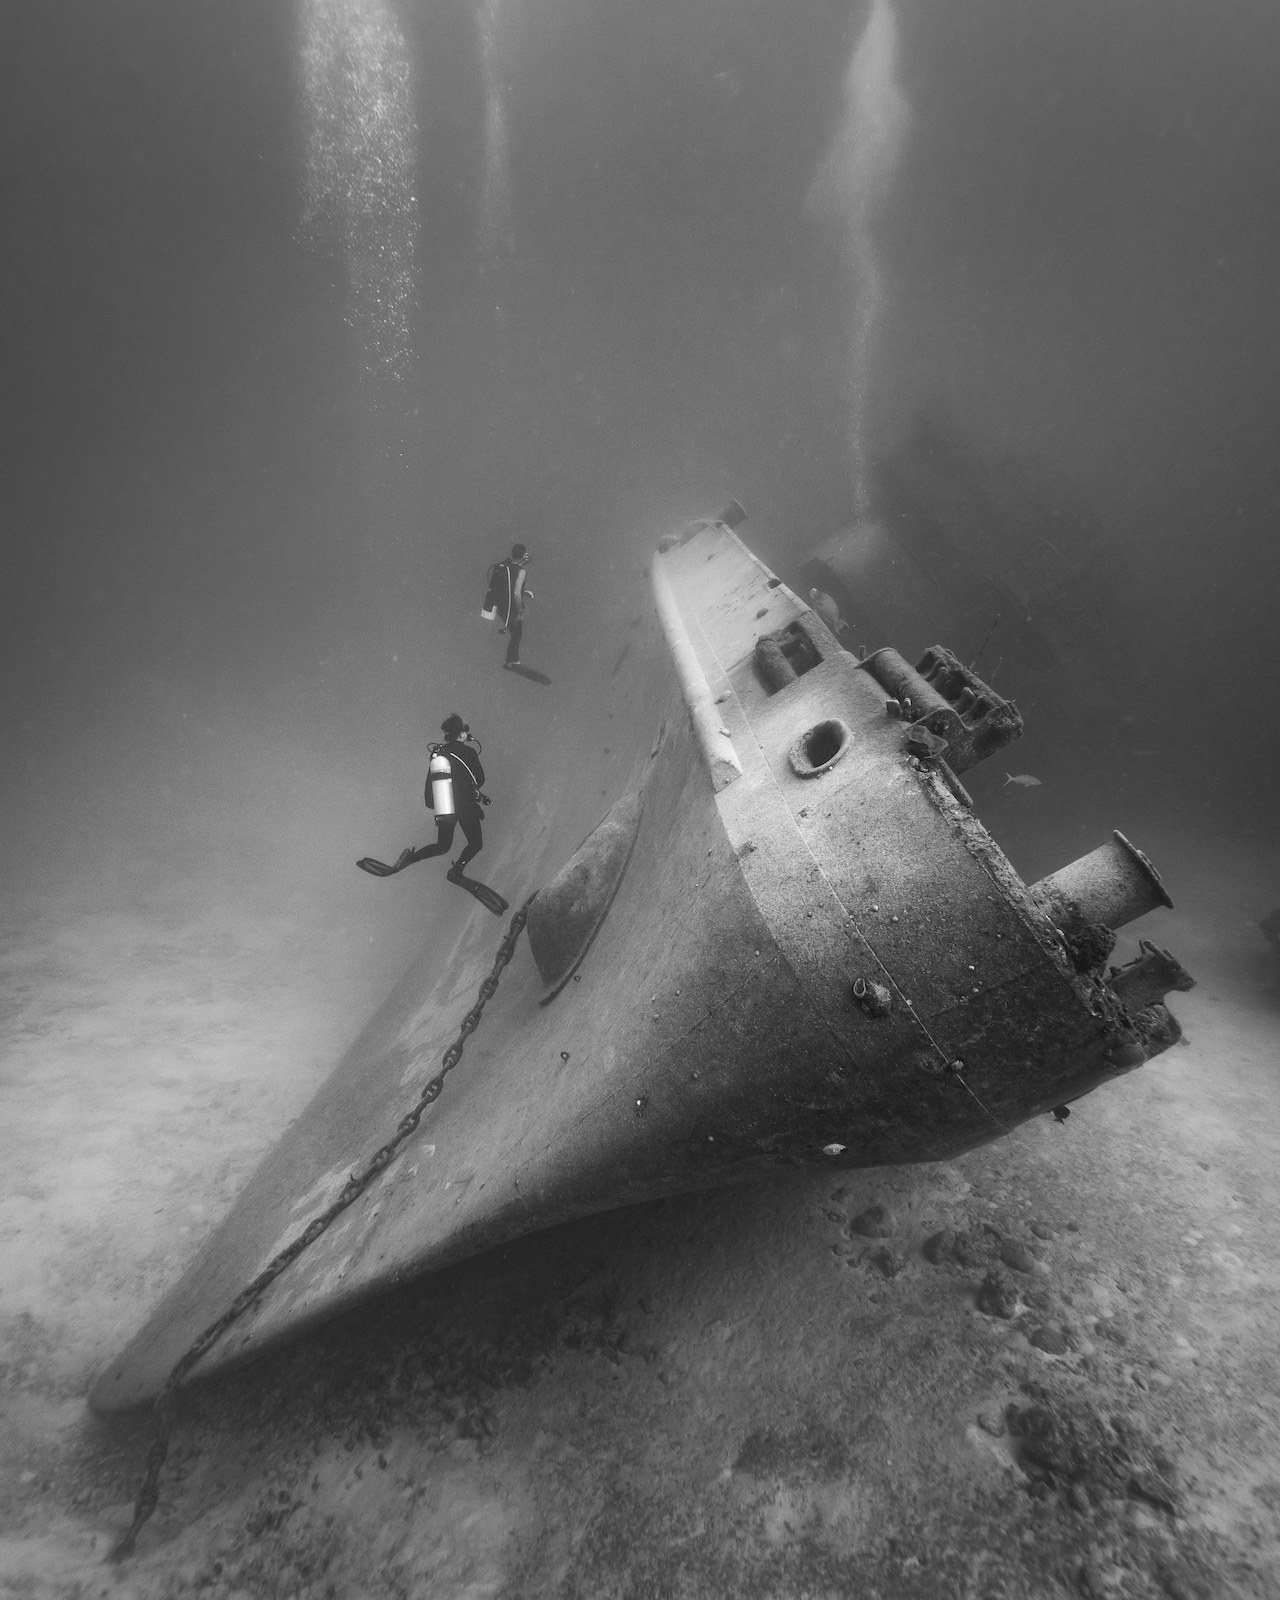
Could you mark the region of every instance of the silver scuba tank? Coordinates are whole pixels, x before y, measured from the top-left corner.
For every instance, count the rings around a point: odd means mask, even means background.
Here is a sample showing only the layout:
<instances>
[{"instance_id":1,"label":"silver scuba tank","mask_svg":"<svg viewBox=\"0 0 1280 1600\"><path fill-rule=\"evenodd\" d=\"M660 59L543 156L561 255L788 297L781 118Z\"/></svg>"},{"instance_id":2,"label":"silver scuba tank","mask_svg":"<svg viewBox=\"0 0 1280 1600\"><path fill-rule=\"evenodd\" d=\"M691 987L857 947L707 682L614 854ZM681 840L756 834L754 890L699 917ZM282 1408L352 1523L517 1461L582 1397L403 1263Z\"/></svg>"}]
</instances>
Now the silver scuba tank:
<instances>
[{"instance_id":1,"label":"silver scuba tank","mask_svg":"<svg viewBox=\"0 0 1280 1600\"><path fill-rule=\"evenodd\" d=\"M432 756L429 768L429 780L433 810L437 821L453 818L456 814L450 761L438 749Z\"/></svg>"}]
</instances>

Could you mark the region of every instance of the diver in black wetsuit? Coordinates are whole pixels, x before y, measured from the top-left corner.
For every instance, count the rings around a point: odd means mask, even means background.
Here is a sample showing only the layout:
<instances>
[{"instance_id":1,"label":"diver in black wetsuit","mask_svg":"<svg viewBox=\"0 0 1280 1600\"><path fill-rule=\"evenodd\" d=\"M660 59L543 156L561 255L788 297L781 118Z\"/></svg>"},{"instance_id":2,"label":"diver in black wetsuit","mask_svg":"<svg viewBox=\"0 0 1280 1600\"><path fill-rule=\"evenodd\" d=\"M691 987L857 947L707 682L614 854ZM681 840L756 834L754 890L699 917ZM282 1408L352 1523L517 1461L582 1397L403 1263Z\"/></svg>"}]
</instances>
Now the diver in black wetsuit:
<instances>
[{"instance_id":1,"label":"diver in black wetsuit","mask_svg":"<svg viewBox=\"0 0 1280 1600\"><path fill-rule=\"evenodd\" d=\"M508 634L508 645L503 666L509 668L519 666L524 611L527 601L532 598L532 591L526 588L527 570L530 559L527 547L522 543L515 543L510 556L490 568L486 607L496 611L502 622L499 631Z\"/></svg>"},{"instance_id":2,"label":"diver in black wetsuit","mask_svg":"<svg viewBox=\"0 0 1280 1600\"><path fill-rule=\"evenodd\" d=\"M507 908L507 901L487 886L464 876L463 868L483 849L482 807L489 799L480 792L486 777L479 758L479 745L457 713L451 713L441 725L445 738L444 744L431 746L433 768L426 781L425 802L437 819L437 839L435 844L418 848L406 848L392 865L366 856L356 864L371 875L385 877L398 873L411 864L446 853L452 846L456 826L461 826L467 844L446 875L449 881L464 887L491 910L499 914ZM433 790L444 779L451 790L452 812L442 809Z\"/></svg>"}]
</instances>

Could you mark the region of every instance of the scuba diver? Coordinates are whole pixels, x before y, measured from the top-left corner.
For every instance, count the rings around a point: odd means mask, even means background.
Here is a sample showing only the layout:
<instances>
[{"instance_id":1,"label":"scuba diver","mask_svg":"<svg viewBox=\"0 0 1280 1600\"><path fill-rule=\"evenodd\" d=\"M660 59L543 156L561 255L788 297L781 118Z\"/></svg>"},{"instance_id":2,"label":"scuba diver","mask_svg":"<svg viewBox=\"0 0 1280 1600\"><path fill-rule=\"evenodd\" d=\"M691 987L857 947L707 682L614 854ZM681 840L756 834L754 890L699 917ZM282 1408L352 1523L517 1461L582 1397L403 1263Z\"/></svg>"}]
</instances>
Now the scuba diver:
<instances>
[{"instance_id":1,"label":"scuba diver","mask_svg":"<svg viewBox=\"0 0 1280 1600\"><path fill-rule=\"evenodd\" d=\"M520 662L520 651L525 605L534 595L526 585L530 557L526 545L518 542L513 545L511 556L494 564L489 570L485 604L481 614L486 620L500 619L499 632L509 635L504 668L543 684L549 684L551 680L543 673Z\"/></svg>"},{"instance_id":2,"label":"scuba diver","mask_svg":"<svg viewBox=\"0 0 1280 1600\"><path fill-rule=\"evenodd\" d=\"M532 591L525 589L529 559L528 547L518 542L513 545L511 556L494 564L489 570L484 616L491 617L496 613L500 618L499 632L509 635L504 667L519 665L524 609L526 601L532 598Z\"/></svg>"},{"instance_id":3,"label":"scuba diver","mask_svg":"<svg viewBox=\"0 0 1280 1600\"><path fill-rule=\"evenodd\" d=\"M398 873L413 863L447 853L452 847L456 826L461 826L467 845L445 874L448 881L464 888L497 916L508 908L508 901L488 886L464 875L463 869L483 848L482 807L490 802L480 789L486 778L480 760L480 745L460 716L451 712L440 725L446 741L429 746L431 757L424 797L426 805L434 812L438 835L434 845L405 849L392 865L367 857L359 859L356 866L373 875L385 877Z\"/></svg>"}]
</instances>

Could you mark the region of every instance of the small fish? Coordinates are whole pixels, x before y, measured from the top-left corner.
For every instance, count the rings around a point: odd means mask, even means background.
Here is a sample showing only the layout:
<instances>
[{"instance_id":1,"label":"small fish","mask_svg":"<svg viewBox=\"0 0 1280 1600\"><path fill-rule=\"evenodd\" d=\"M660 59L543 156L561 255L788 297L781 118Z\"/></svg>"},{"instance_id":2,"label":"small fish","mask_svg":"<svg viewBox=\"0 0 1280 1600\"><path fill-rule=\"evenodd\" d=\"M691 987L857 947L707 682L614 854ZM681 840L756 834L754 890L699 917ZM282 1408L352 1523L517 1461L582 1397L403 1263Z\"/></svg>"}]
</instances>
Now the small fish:
<instances>
[{"instance_id":1,"label":"small fish","mask_svg":"<svg viewBox=\"0 0 1280 1600\"><path fill-rule=\"evenodd\" d=\"M838 635L840 631L848 629L848 623L841 618L837 603L832 596L815 587L809 590L809 598L813 608L832 632Z\"/></svg>"},{"instance_id":2,"label":"small fish","mask_svg":"<svg viewBox=\"0 0 1280 1600\"><path fill-rule=\"evenodd\" d=\"M1022 787L1034 787L1041 786L1041 780L1028 774L1012 775L1006 774L1005 786L1011 784Z\"/></svg>"}]
</instances>

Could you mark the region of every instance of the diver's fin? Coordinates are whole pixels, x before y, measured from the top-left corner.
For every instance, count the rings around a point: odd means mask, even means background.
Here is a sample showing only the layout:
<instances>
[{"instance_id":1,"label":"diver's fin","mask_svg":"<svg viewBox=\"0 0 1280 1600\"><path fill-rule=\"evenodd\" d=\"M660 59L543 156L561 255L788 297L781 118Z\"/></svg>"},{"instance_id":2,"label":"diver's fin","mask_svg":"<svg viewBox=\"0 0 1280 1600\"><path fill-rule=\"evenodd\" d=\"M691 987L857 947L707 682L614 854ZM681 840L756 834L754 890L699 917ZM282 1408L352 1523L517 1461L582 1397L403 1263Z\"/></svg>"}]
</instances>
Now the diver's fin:
<instances>
[{"instance_id":1,"label":"diver's fin","mask_svg":"<svg viewBox=\"0 0 1280 1600\"><path fill-rule=\"evenodd\" d=\"M552 681L549 676L537 669L518 662L503 662L505 669L519 674L531 680L544 685L549 685Z\"/></svg>"},{"instance_id":2,"label":"diver's fin","mask_svg":"<svg viewBox=\"0 0 1280 1600\"><path fill-rule=\"evenodd\" d=\"M495 890L480 881L466 877L458 867L451 867L445 875L448 881L463 888L494 914L501 916L509 907L509 902Z\"/></svg>"},{"instance_id":3,"label":"diver's fin","mask_svg":"<svg viewBox=\"0 0 1280 1600\"><path fill-rule=\"evenodd\" d=\"M356 864L362 870L379 877L385 877L396 874L412 863L415 858L415 852L410 848L406 848L394 864L388 864L369 857L359 859Z\"/></svg>"}]
</instances>

